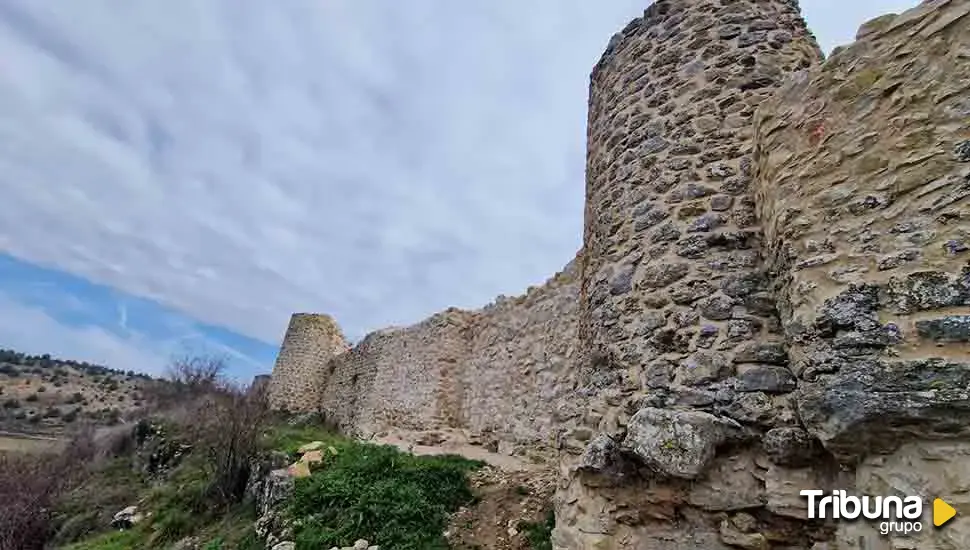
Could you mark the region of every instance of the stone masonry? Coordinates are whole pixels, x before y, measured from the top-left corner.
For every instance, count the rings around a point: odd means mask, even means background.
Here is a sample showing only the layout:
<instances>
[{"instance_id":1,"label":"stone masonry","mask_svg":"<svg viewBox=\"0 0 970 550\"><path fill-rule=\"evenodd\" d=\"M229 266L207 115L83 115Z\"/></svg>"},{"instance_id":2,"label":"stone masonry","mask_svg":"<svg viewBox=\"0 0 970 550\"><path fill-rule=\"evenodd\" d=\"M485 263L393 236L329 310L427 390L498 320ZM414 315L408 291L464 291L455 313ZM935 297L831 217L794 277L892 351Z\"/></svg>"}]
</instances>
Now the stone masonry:
<instances>
[{"instance_id":1,"label":"stone masonry","mask_svg":"<svg viewBox=\"0 0 970 550\"><path fill-rule=\"evenodd\" d=\"M457 430L499 452L526 456L560 468L553 546L558 550L810 549L821 550L970 549L970 0L929 0L900 15L885 15L862 26L855 43L824 59L792 0L658 0L613 39L591 75L584 244L576 259L544 285L472 312L451 309L410 327L377 331L349 351L330 318L294 315L269 386L275 407L322 411L349 432L365 436L388 428ZM941 529L924 519L922 533L880 536L877 522L809 520L801 489L842 489L859 495L921 495L928 518L932 499L939 496L959 509L957 517Z\"/></svg>"},{"instance_id":2,"label":"stone masonry","mask_svg":"<svg viewBox=\"0 0 970 550\"><path fill-rule=\"evenodd\" d=\"M268 388L268 397L271 407L296 411L315 410L327 377L327 365L331 359L347 350L349 346L336 322L329 315L319 314L298 313L292 316L278 356Z\"/></svg>"}]
</instances>

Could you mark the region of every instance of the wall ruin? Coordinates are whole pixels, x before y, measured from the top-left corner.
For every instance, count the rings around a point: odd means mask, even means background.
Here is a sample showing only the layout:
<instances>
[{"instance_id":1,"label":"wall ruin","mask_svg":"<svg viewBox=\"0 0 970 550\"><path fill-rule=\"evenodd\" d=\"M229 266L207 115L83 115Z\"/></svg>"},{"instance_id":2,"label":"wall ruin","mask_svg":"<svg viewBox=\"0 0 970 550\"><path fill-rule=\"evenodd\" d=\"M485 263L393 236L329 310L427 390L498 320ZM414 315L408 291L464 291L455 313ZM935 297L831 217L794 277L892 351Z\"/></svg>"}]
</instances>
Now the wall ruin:
<instances>
[{"instance_id":1,"label":"wall ruin","mask_svg":"<svg viewBox=\"0 0 970 550\"><path fill-rule=\"evenodd\" d=\"M314 333L303 333L307 324L293 319L273 375L274 386L305 391L287 407L292 410L321 411L345 430L365 437L393 428L417 431L447 428L460 429L472 439L494 444L504 453L527 453L540 457L556 449L569 421L583 412L567 398L576 390L577 378L574 373L578 295L578 261L574 261L543 285L529 290L525 295L501 299L478 311L464 311L453 308L408 327L382 330L371 334L351 350L337 355L317 354L312 362L304 358L305 342L314 341ZM298 366L285 368L296 357ZM291 350L290 341L302 346Z\"/></svg>"},{"instance_id":2,"label":"wall ruin","mask_svg":"<svg viewBox=\"0 0 970 550\"><path fill-rule=\"evenodd\" d=\"M902 15L881 17L861 27L857 42L824 60L793 0L658 0L614 38L591 75L584 245L577 259L545 285L477 311L449 310L411 327L375 332L346 354L331 344L313 360L301 323L291 324L271 382L280 403L324 411L346 430L363 435L391 427L418 430L454 427L509 454L537 454L560 465L554 547L565 549L953 549L970 547L970 284L970 1L929 0ZM942 529L929 528L915 537L881 537L873 524L808 521L802 489L837 489L873 495L901 494L943 498L958 508L958 516Z\"/></svg>"}]
</instances>

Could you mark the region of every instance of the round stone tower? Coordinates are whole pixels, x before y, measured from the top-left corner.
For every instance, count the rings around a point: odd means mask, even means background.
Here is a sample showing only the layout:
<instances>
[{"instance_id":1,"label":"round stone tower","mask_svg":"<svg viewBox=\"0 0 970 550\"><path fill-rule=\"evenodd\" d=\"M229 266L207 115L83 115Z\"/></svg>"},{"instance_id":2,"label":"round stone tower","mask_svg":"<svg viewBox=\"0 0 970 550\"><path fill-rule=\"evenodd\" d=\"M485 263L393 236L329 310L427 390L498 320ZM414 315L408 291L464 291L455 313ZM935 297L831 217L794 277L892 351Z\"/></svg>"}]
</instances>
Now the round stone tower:
<instances>
[{"instance_id":1,"label":"round stone tower","mask_svg":"<svg viewBox=\"0 0 970 550\"><path fill-rule=\"evenodd\" d=\"M319 407L322 391L329 373L327 367L331 359L347 350L349 346L338 325L330 316L323 314L296 313L292 316L276 361L269 385L268 396L271 408L284 409L294 412L303 411L314 411Z\"/></svg>"},{"instance_id":2,"label":"round stone tower","mask_svg":"<svg viewBox=\"0 0 970 550\"><path fill-rule=\"evenodd\" d=\"M758 104L773 93L789 74L820 62L822 54L802 19L796 0L658 0L612 39L591 77L588 120L588 145L580 339L598 385L625 379L632 385L666 383L680 366L701 364L714 373L730 364L735 353L769 353L750 348L750 343L768 340L778 325L766 278L759 268L760 230L756 219L751 186L752 116Z\"/></svg>"}]
</instances>

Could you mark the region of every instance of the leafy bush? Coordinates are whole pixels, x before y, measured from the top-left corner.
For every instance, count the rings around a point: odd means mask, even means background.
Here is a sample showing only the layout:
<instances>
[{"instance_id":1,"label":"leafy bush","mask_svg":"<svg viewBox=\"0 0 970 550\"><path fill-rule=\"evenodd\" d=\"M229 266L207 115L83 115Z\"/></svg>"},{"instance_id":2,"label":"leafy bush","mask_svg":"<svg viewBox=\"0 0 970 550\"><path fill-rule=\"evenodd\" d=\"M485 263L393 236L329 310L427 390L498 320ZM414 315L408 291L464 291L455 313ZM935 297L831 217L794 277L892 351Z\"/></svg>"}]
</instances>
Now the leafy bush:
<instances>
[{"instance_id":1,"label":"leafy bush","mask_svg":"<svg viewBox=\"0 0 970 550\"><path fill-rule=\"evenodd\" d=\"M139 548L143 536L138 530L131 530L127 531L113 531L85 541L66 547L66 550L129 550L133 548Z\"/></svg>"},{"instance_id":2,"label":"leafy bush","mask_svg":"<svg viewBox=\"0 0 970 550\"><path fill-rule=\"evenodd\" d=\"M551 540L552 531L555 526L555 511L551 509L546 512L546 518L544 522L520 522L518 526L519 532L524 532L532 550L552 550L553 546Z\"/></svg>"},{"instance_id":3,"label":"leafy bush","mask_svg":"<svg viewBox=\"0 0 970 550\"><path fill-rule=\"evenodd\" d=\"M300 520L294 538L300 550L352 545L355 540L363 538L382 547L398 550L421 550L446 549L448 545L442 534L447 525L449 515L459 507L474 500L466 475L469 470L480 467L482 463L455 456L419 457L403 453L392 447L353 442L334 445L337 454L327 453L327 464L313 472L312 476L297 481L289 513Z\"/></svg>"}]
</instances>

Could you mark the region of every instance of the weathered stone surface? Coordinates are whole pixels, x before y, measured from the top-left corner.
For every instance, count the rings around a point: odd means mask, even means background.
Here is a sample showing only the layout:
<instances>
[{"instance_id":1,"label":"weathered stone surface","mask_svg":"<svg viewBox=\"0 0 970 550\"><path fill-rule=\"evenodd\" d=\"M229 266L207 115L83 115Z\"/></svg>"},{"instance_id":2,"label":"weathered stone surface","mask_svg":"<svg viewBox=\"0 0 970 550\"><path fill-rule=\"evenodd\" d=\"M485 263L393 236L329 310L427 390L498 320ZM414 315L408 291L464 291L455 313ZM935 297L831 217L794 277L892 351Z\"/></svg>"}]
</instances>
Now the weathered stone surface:
<instances>
[{"instance_id":1,"label":"weathered stone surface","mask_svg":"<svg viewBox=\"0 0 970 550\"><path fill-rule=\"evenodd\" d=\"M792 391L796 388L797 383L793 374L785 367L770 365L755 365L747 368L739 374L737 387L738 391L746 392L761 391L769 393L784 393Z\"/></svg>"},{"instance_id":2,"label":"weathered stone surface","mask_svg":"<svg viewBox=\"0 0 970 550\"><path fill-rule=\"evenodd\" d=\"M688 497L688 502L692 505L708 511L729 511L759 508L767 504L764 483L756 475L758 469L750 454L717 457L700 481L693 485Z\"/></svg>"},{"instance_id":3,"label":"weathered stone surface","mask_svg":"<svg viewBox=\"0 0 970 550\"><path fill-rule=\"evenodd\" d=\"M337 324L329 315L299 313L292 316L276 361L271 379L268 384L268 399L273 408L284 408L292 412L314 411L317 407L322 385L328 376L326 369L329 361L337 355L346 351L350 347Z\"/></svg>"},{"instance_id":4,"label":"weathered stone surface","mask_svg":"<svg viewBox=\"0 0 970 550\"><path fill-rule=\"evenodd\" d=\"M927 2L897 17L882 19L860 31L861 40L832 56L821 68L794 79L760 107L755 119L756 153L753 180L760 185L756 202L764 228L768 269L779 274L777 299L794 372L799 376L796 404L805 428L843 462L854 463L874 452L886 452L911 439L967 437L970 359L965 350L968 333L968 256L958 245L967 239L967 218L955 211L965 210L970 194L962 145L968 138L966 97L970 90L970 65L942 52L966 51L970 44L970 12L965 2ZM804 263L824 254L826 263Z\"/></svg>"},{"instance_id":5,"label":"weathered stone surface","mask_svg":"<svg viewBox=\"0 0 970 550\"><path fill-rule=\"evenodd\" d=\"M640 410L630 419L623 447L638 455L647 465L663 475L688 479L695 478L703 472L713 458L717 447L740 434L740 426L729 420L699 411L685 410L668 410L648 407Z\"/></svg>"},{"instance_id":6,"label":"weathered stone surface","mask_svg":"<svg viewBox=\"0 0 970 550\"><path fill-rule=\"evenodd\" d=\"M820 454L821 449L817 441L805 430L799 427L777 427L767 431L762 439L763 449L768 458L777 465L796 468L808 466L812 464Z\"/></svg>"},{"instance_id":7,"label":"weathered stone surface","mask_svg":"<svg viewBox=\"0 0 970 550\"><path fill-rule=\"evenodd\" d=\"M797 397L799 414L807 430L831 452L846 461L875 452L887 452L914 436L922 438L970 437L970 365L941 360L888 361L868 359L845 363L836 374L820 376L816 383L803 384Z\"/></svg>"}]
</instances>

